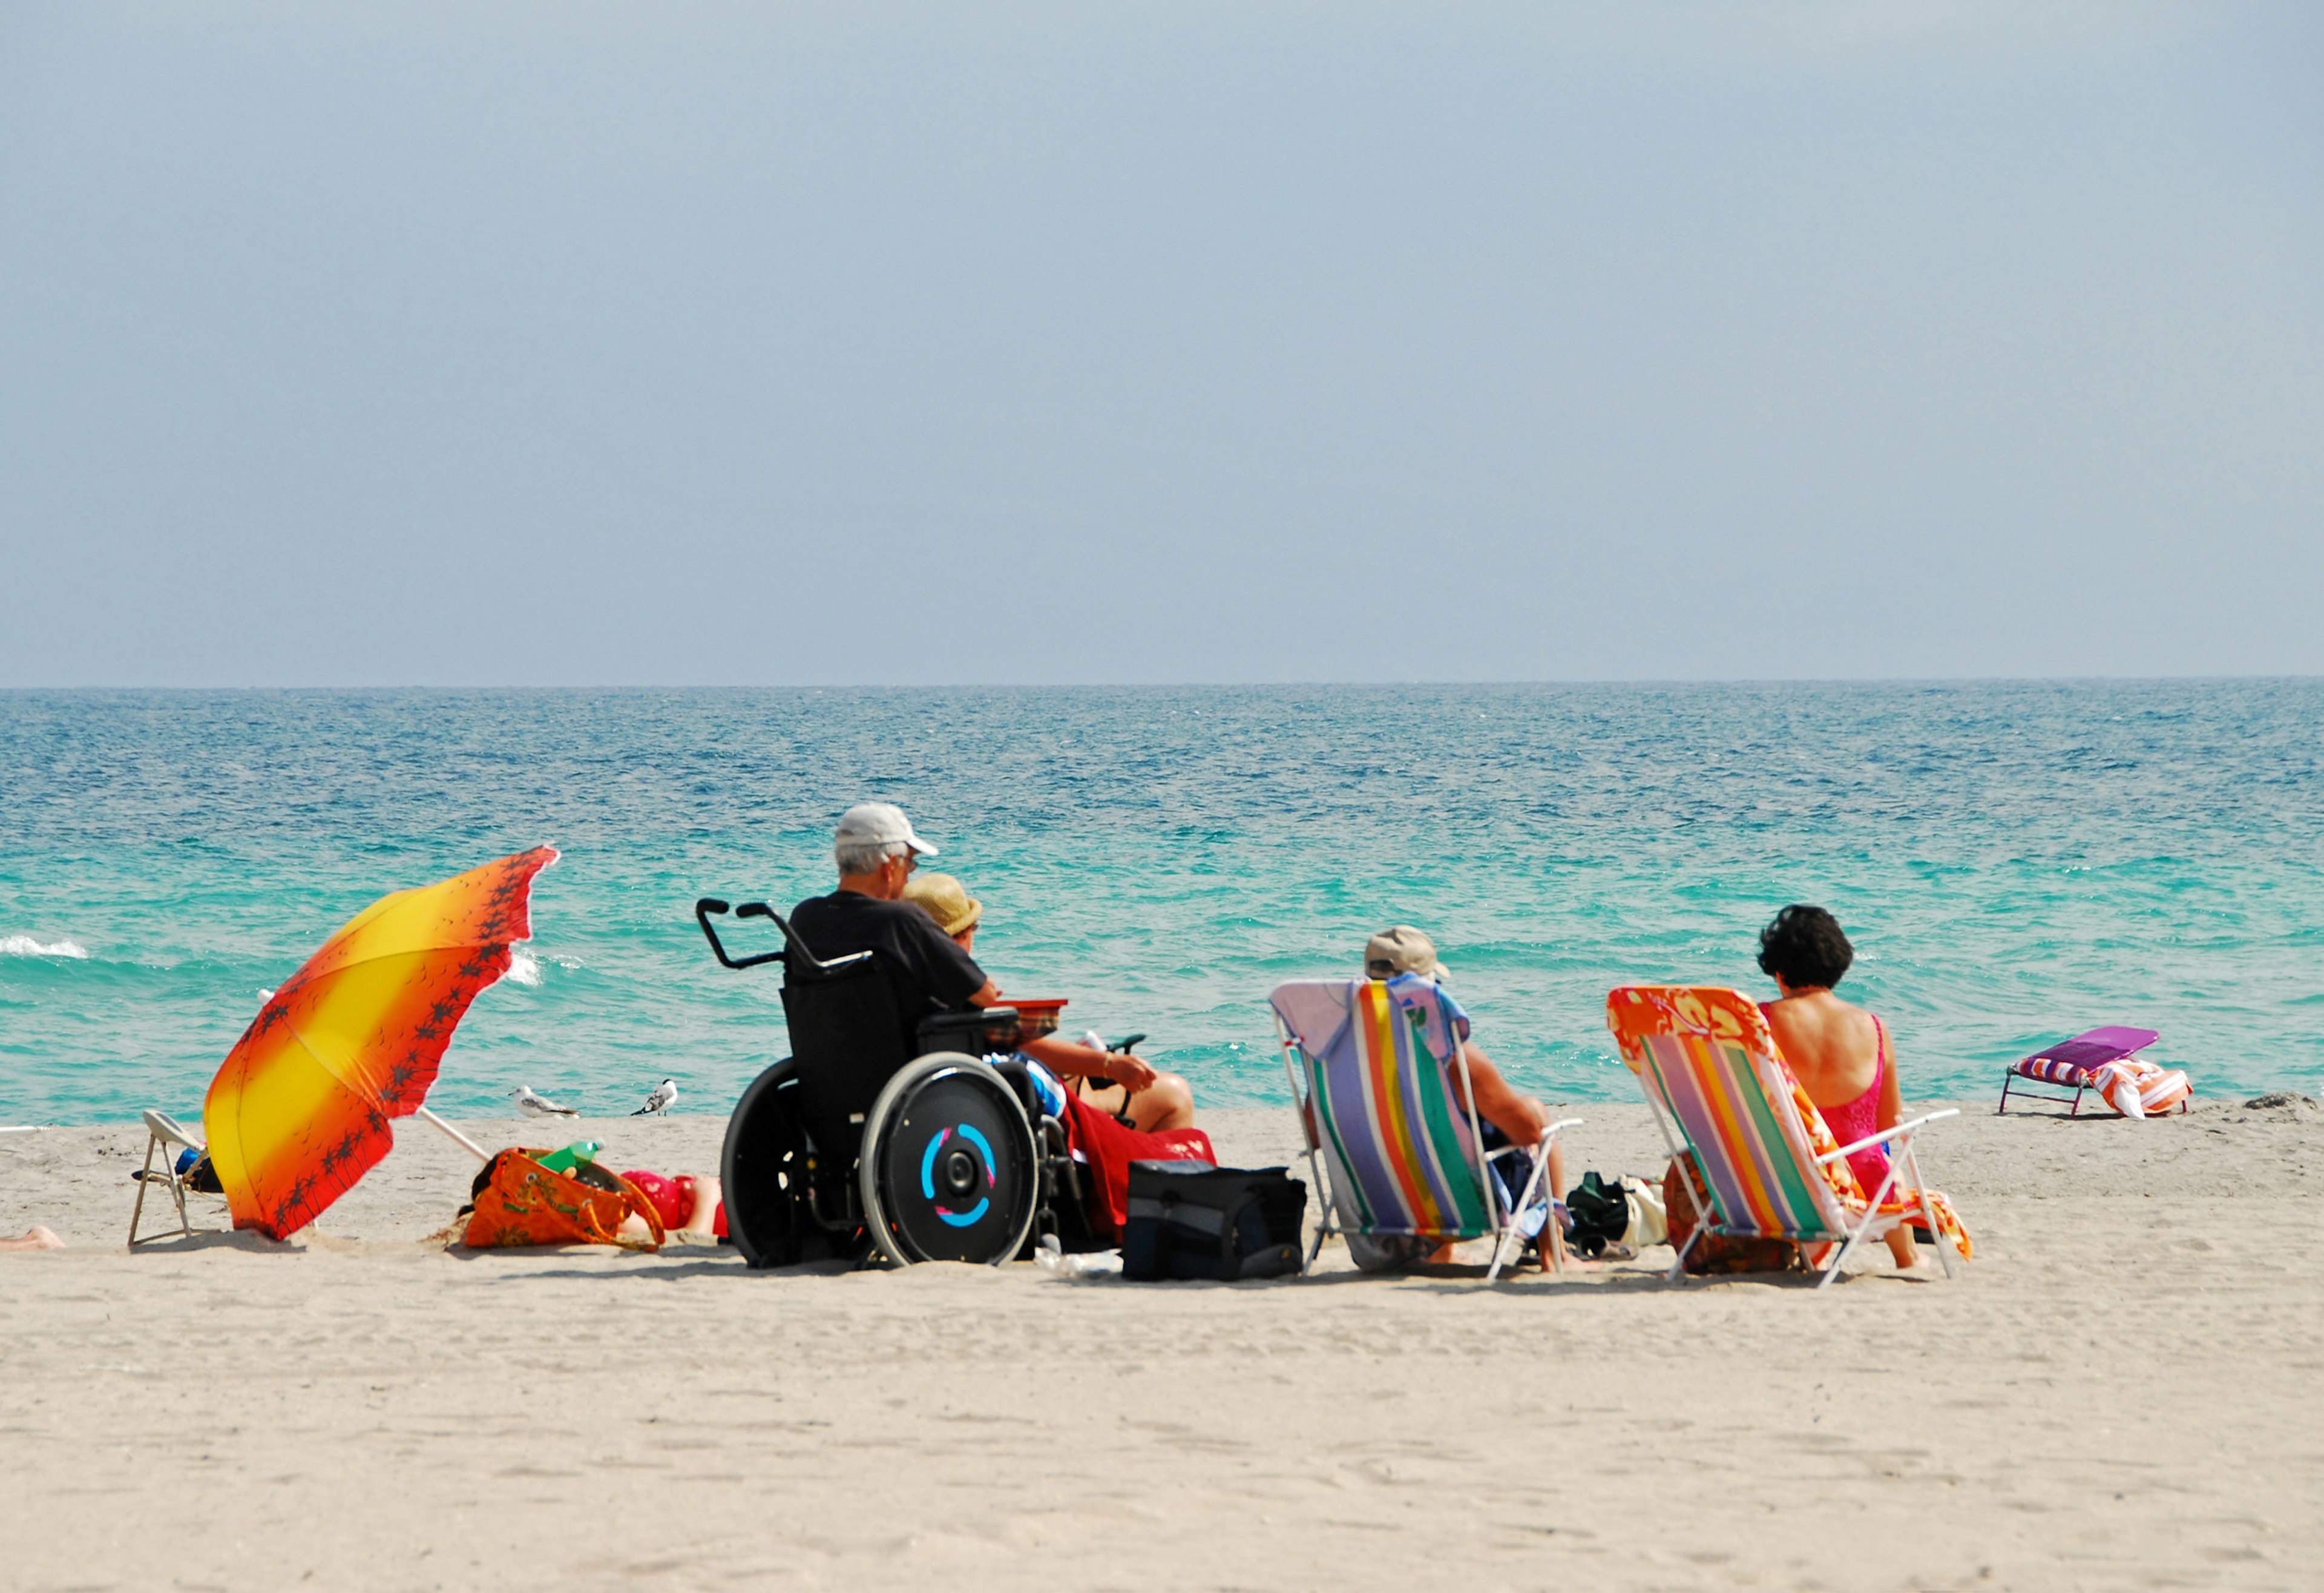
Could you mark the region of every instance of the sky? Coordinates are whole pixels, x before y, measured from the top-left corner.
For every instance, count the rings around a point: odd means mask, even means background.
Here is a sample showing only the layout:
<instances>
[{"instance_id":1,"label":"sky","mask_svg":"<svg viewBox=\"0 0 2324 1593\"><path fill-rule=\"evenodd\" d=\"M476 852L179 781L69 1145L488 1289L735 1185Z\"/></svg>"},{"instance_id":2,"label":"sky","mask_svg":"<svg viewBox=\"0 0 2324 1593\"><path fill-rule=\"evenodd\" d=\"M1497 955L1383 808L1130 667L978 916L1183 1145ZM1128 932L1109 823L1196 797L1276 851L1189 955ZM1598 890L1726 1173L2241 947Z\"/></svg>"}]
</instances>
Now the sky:
<instances>
[{"instance_id":1,"label":"sky","mask_svg":"<svg viewBox=\"0 0 2324 1593\"><path fill-rule=\"evenodd\" d=\"M0 686L756 685L1787 678L2324 674L2324 6L2098 5L48 5L0 6Z\"/></svg>"}]
</instances>

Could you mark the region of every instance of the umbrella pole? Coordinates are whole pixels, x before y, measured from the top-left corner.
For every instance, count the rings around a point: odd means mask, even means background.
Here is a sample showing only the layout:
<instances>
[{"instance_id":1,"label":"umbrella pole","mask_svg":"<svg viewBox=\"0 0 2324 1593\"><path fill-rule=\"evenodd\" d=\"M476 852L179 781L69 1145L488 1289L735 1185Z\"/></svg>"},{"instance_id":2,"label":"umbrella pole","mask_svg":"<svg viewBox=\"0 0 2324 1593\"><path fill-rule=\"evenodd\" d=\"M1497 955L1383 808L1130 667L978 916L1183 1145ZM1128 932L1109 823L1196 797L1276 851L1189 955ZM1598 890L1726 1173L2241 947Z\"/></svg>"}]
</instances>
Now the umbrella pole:
<instances>
[{"instance_id":1,"label":"umbrella pole","mask_svg":"<svg viewBox=\"0 0 2324 1593\"><path fill-rule=\"evenodd\" d=\"M491 1158L485 1150L423 1105L415 1108L415 1114L438 1129L477 1157L480 1162L488 1162Z\"/></svg>"}]
</instances>

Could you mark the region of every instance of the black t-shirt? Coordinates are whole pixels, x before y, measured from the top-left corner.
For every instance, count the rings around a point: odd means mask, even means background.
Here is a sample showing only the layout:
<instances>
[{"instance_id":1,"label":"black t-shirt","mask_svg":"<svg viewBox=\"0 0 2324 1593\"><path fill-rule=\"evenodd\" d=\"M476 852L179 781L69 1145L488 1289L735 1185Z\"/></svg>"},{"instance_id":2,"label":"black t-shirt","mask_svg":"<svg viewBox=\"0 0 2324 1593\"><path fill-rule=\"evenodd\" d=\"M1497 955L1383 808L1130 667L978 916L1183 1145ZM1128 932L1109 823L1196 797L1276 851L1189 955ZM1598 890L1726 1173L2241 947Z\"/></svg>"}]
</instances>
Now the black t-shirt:
<instances>
[{"instance_id":1,"label":"black t-shirt","mask_svg":"<svg viewBox=\"0 0 2324 1593\"><path fill-rule=\"evenodd\" d=\"M904 992L918 994L923 1010L960 1011L968 1009L968 997L985 986L988 977L969 954L942 931L918 905L903 901L884 901L852 891L843 890L798 903L791 916L791 925L817 959L825 961L866 950L876 952Z\"/></svg>"}]
</instances>

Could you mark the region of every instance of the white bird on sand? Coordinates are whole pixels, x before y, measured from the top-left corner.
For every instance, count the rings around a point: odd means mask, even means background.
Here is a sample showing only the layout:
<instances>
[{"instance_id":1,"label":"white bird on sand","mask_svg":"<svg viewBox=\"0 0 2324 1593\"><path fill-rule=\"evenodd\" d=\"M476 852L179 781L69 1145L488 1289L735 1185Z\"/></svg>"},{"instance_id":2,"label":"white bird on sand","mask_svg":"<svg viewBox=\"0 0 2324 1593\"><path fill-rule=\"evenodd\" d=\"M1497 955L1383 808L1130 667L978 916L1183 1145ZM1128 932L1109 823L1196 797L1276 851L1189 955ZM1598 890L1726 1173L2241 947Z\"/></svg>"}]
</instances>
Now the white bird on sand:
<instances>
[{"instance_id":1,"label":"white bird on sand","mask_svg":"<svg viewBox=\"0 0 2324 1593\"><path fill-rule=\"evenodd\" d=\"M556 1103L539 1095L528 1085L521 1084L509 1093L524 1116L535 1118L552 1115L566 1116L578 1116L576 1110Z\"/></svg>"},{"instance_id":2,"label":"white bird on sand","mask_svg":"<svg viewBox=\"0 0 2324 1593\"><path fill-rule=\"evenodd\" d=\"M674 1080L667 1078L649 1094L642 1108L630 1115L657 1115L664 1112L678 1100L678 1091Z\"/></svg>"}]
</instances>

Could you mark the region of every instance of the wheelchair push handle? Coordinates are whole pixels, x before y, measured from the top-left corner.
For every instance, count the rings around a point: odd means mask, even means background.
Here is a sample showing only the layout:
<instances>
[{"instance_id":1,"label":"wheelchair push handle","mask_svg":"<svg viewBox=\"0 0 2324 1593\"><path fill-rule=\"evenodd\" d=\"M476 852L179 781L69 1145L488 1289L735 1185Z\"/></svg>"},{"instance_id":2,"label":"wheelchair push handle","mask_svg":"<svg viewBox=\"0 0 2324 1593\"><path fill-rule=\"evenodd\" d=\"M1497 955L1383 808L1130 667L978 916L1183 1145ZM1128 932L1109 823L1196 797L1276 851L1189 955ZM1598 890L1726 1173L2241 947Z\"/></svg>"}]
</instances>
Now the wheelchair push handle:
<instances>
[{"instance_id":1,"label":"wheelchair push handle","mask_svg":"<svg viewBox=\"0 0 2324 1593\"><path fill-rule=\"evenodd\" d=\"M827 975L838 972L870 958L871 953L859 953L827 961L818 958L787 920L764 901L747 902L736 907L721 898L703 897L695 904L695 916L719 963L730 969L740 970L781 961L793 974ZM781 949L737 959L729 954L710 919L731 912L736 919L761 917L771 921L780 932L786 944Z\"/></svg>"},{"instance_id":2,"label":"wheelchair push handle","mask_svg":"<svg viewBox=\"0 0 2324 1593\"><path fill-rule=\"evenodd\" d=\"M737 959L729 954L711 921L713 916L724 915L733 910L728 901L706 896L695 903L695 916L719 963L728 969L742 970L772 962L787 961L788 948ZM771 910L763 903L746 903L736 916L772 916Z\"/></svg>"}]
</instances>

